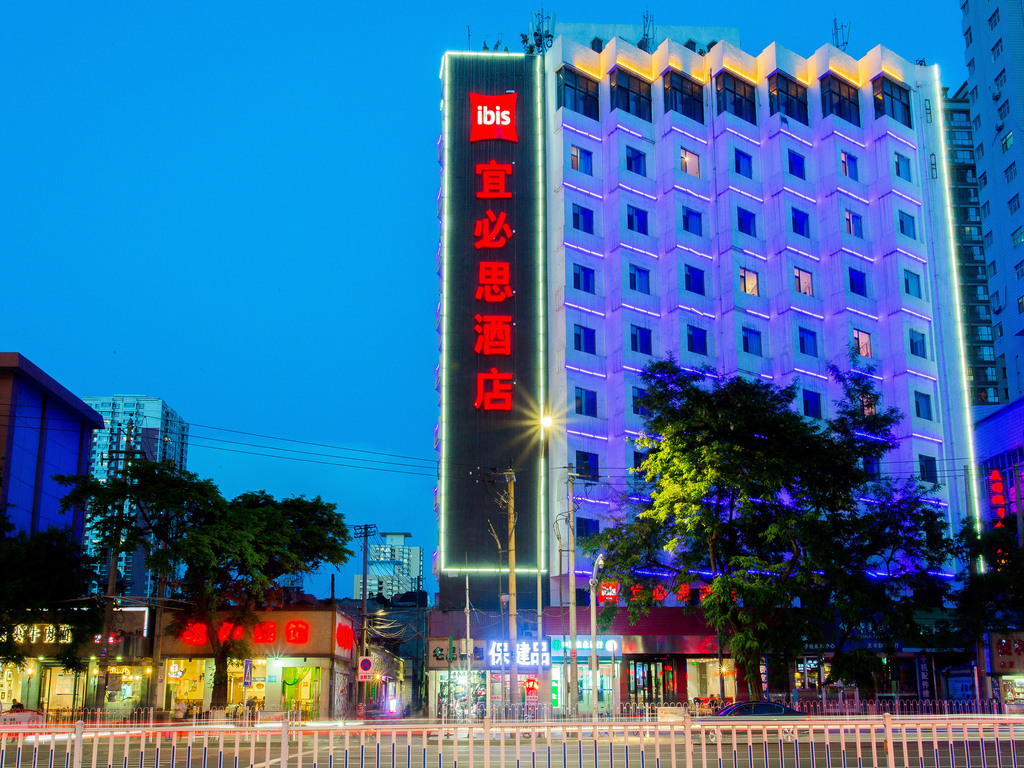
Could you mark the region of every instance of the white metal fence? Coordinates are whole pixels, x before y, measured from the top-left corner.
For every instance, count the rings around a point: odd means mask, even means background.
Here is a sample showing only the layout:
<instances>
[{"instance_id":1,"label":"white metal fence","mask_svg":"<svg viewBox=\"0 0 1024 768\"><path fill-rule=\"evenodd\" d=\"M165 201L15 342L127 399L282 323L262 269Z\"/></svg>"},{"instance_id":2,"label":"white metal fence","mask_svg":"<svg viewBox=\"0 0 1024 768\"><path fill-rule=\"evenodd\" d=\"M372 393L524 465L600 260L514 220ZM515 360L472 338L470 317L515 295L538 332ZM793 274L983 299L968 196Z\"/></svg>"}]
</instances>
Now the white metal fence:
<instances>
[{"instance_id":1,"label":"white metal fence","mask_svg":"<svg viewBox=\"0 0 1024 768\"><path fill-rule=\"evenodd\" d=\"M515 766L519 768L661 768L662 763L683 768L1022 768L1018 761L1024 744L1024 718L975 716L804 718L769 721L742 721L730 718L691 718L687 713L681 721L564 722L445 724L411 722L301 725L284 722L258 726L229 721L163 725L114 727L76 723L74 727L6 727L0 730L0 767L7 768L339 768L439 768Z\"/></svg>"}]
</instances>

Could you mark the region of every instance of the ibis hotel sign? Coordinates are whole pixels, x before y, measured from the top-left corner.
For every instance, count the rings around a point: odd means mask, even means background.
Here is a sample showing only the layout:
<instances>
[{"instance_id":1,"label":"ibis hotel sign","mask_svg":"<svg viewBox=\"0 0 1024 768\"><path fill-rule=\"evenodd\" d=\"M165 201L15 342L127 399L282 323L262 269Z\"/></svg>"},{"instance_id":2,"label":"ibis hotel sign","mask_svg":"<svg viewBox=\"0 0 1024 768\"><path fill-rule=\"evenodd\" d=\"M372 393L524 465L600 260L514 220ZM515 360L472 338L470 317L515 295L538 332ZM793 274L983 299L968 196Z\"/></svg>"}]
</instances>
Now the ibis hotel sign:
<instances>
[{"instance_id":1,"label":"ibis hotel sign","mask_svg":"<svg viewBox=\"0 0 1024 768\"><path fill-rule=\"evenodd\" d=\"M491 527L500 534L508 529L505 505L498 499L507 488L508 470L515 472L517 572L536 573L544 510L541 418L545 396L545 332L544 173L542 130L541 58L527 55L447 53L443 65L443 128L440 157L442 163L439 331L441 335L438 490L439 560L442 606L448 593L447 582L468 573L481 588L502 569Z\"/></svg>"}]
</instances>

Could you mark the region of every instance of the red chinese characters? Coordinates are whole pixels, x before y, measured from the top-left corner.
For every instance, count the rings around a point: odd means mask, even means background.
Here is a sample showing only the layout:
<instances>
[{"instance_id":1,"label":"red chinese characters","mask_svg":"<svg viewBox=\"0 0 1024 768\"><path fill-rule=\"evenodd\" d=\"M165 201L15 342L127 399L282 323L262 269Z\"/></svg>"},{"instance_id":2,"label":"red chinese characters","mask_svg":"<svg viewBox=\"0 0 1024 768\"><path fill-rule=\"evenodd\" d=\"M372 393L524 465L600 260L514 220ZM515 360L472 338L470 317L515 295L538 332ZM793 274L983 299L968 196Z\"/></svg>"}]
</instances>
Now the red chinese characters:
<instances>
[{"instance_id":1,"label":"red chinese characters","mask_svg":"<svg viewBox=\"0 0 1024 768\"><path fill-rule=\"evenodd\" d=\"M284 635L286 642L296 644L306 644L309 640L309 626L307 622L297 620L287 622L284 629Z\"/></svg>"},{"instance_id":2,"label":"red chinese characters","mask_svg":"<svg viewBox=\"0 0 1024 768\"><path fill-rule=\"evenodd\" d=\"M276 623L269 621L261 623L254 628L253 633L253 639L255 643L276 643L277 633Z\"/></svg>"},{"instance_id":3,"label":"red chinese characters","mask_svg":"<svg viewBox=\"0 0 1024 768\"><path fill-rule=\"evenodd\" d=\"M186 626L181 636L181 640L186 644L194 646L201 646L206 645L208 641L207 627L205 624L191 623Z\"/></svg>"},{"instance_id":4,"label":"red chinese characters","mask_svg":"<svg viewBox=\"0 0 1024 768\"><path fill-rule=\"evenodd\" d=\"M235 624L228 622L222 622L218 628L217 632L218 640L222 643L230 639L237 640L241 640L244 634L244 628L240 625Z\"/></svg>"}]
</instances>

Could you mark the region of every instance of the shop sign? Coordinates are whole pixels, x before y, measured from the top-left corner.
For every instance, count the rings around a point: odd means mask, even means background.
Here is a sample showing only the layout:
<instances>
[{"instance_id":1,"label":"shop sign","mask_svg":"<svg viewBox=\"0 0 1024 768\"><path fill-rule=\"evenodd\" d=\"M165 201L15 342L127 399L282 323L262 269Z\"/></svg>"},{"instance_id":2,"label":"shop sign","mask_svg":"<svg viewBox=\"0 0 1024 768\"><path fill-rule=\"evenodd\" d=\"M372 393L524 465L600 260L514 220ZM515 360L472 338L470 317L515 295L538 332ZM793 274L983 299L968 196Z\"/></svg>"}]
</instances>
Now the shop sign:
<instances>
[{"instance_id":1,"label":"shop sign","mask_svg":"<svg viewBox=\"0 0 1024 768\"><path fill-rule=\"evenodd\" d=\"M301 620L291 620L284 623L283 634L284 641L289 644L304 645L309 642L309 623ZM206 646L209 641L207 625L200 623L189 623L180 638L185 644L196 646ZM278 637L278 627L275 621L263 621L252 629L252 641L257 644L268 644L276 642ZM221 622L217 628L217 637L221 643L231 640L242 640L245 635L245 628L241 625L230 622Z\"/></svg>"},{"instance_id":2,"label":"shop sign","mask_svg":"<svg viewBox=\"0 0 1024 768\"><path fill-rule=\"evenodd\" d=\"M71 625L35 624L27 625L21 624L14 627L12 631L12 639L15 644L72 644ZM0 633L0 641L7 641L7 632Z\"/></svg>"},{"instance_id":3,"label":"shop sign","mask_svg":"<svg viewBox=\"0 0 1024 768\"><path fill-rule=\"evenodd\" d=\"M622 642L620 637L607 637L597 636L597 647L598 655L621 655ZM560 653L570 649L570 642L568 637L554 637L551 641L551 648L553 653ZM591 637L578 637L575 646L578 651L584 651L589 655L591 647Z\"/></svg>"},{"instance_id":4,"label":"shop sign","mask_svg":"<svg viewBox=\"0 0 1024 768\"><path fill-rule=\"evenodd\" d=\"M992 656L992 674L1000 674L1024 672L1024 634L1015 633L1013 634L992 634L991 638Z\"/></svg>"},{"instance_id":5,"label":"shop sign","mask_svg":"<svg viewBox=\"0 0 1024 768\"><path fill-rule=\"evenodd\" d=\"M516 646L516 664L522 666L531 666L550 667L551 663L550 650L546 641L538 642L519 642ZM511 660L508 643L498 642L491 642L489 647L488 656L492 667L503 666L510 666Z\"/></svg>"}]
</instances>

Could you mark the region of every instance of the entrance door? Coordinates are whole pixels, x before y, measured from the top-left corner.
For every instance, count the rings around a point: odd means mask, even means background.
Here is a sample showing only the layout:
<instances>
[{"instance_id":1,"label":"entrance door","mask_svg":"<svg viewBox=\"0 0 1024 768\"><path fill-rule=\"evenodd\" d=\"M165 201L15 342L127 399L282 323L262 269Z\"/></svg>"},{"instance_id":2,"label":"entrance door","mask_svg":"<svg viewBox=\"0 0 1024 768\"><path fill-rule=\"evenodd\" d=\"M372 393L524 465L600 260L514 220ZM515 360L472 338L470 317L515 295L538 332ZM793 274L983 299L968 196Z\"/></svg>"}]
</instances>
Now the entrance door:
<instances>
[{"instance_id":1,"label":"entrance door","mask_svg":"<svg viewBox=\"0 0 1024 768\"><path fill-rule=\"evenodd\" d=\"M641 704L661 704L667 701L674 701L676 697L675 665L669 658L655 658L648 660L632 660L628 661L629 673L629 698L632 703Z\"/></svg>"}]
</instances>

